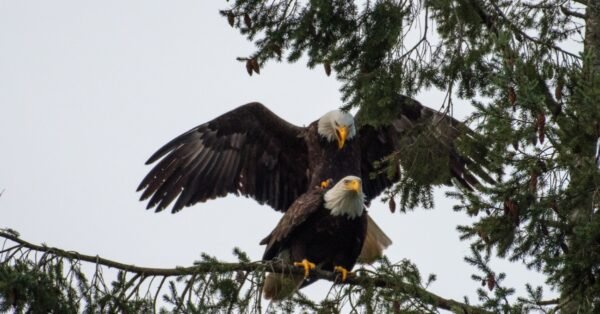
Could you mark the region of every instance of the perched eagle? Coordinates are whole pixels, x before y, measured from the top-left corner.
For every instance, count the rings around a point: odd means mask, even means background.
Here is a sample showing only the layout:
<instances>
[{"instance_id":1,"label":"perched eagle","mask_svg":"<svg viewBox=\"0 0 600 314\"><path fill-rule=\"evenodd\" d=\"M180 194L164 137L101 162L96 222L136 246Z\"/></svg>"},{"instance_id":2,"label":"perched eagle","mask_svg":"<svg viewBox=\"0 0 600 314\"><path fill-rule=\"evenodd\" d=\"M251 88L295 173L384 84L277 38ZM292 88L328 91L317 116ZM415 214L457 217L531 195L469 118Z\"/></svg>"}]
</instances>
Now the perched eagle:
<instances>
[{"instance_id":1,"label":"perched eagle","mask_svg":"<svg viewBox=\"0 0 600 314\"><path fill-rule=\"evenodd\" d=\"M431 184L449 183L451 176L467 188L479 183L475 176L491 181L477 159L459 154L454 141L461 135L472 136L472 131L454 119L429 108L406 96L398 95L395 114L390 124L376 128L360 122L361 110L357 115L358 122L348 113L338 110L331 111L306 127L295 126L277 116L260 103L246 104L194 128L170 141L150 157L147 165L160 160L141 182L137 191L143 190L141 200L150 199L147 208L156 207L156 211L160 211L176 200L171 212L176 212L187 206L233 193L250 197L279 211L286 211L298 197L329 178L337 182L346 175L353 174L363 178L362 186L367 204L400 178L398 173L390 175L377 169L374 164L397 152L401 163L411 164L413 159L427 160L433 156L432 163L441 164L442 171L436 171L435 176L425 175L426 179L431 177ZM379 256L384 248L391 244L390 239L369 219L367 233L361 261L368 262ZM425 157L412 155L413 147L426 144L429 152Z\"/></svg>"},{"instance_id":2,"label":"perched eagle","mask_svg":"<svg viewBox=\"0 0 600 314\"><path fill-rule=\"evenodd\" d=\"M347 273L353 268L361 251L366 233L368 220L364 206L364 196L362 189L361 179L355 176L346 176L326 192L320 188L316 187L301 195L286 212L275 228L261 243L267 245L262 260L279 260L285 263L303 267L305 271L304 275L295 275L271 273L267 275L263 289L263 296L268 299L279 300L289 295L304 284L311 283L305 280L311 269L317 267L324 270L340 272L342 281L346 280Z\"/></svg>"}]
</instances>

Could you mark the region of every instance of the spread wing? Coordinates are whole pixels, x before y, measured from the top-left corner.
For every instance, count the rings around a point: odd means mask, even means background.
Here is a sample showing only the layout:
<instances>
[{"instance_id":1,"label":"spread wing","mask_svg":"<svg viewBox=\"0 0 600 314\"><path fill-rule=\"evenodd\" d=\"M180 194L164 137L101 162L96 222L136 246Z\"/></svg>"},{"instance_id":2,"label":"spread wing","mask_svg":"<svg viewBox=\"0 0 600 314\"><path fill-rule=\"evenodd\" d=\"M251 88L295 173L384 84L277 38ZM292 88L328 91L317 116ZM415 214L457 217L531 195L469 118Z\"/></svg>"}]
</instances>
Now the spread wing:
<instances>
[{"instance_id":1,"label":"spread wing","mask_svg":"<svg viewBox=\"0 0 600 314\"><path fill-rule=\"evenodd\" d=\"M176 212L187 206L232 193L252 197L260 203L266 203L277 210L285 211L297 197L306 190L308 182L306 171L308 166L306 145L302 136L304 128L298 127L288 123L259 103L248 103L194 128L170 141L150 157L146 164L151 164L161 159L141 182L137 191L142 191L141 200L149 199L147 209L155 207L157 212L164 209L177 198L171 212Z\"/></svg>"},{"instance_id":2,"label":"spread wing","mask_svg":"<svg viewBox=\"0 0 600 314\"><path fill-rule=\"evenodd\" d=\"M303 194L291 205L272 232L264 239L259 243L262 245L267 244L263 258L263 260L269 260L273 258L277 255L282 244L285 242L295 229L303 223L315 212L323 205L323 191L317 188L315 188Z\"/></svg>"},{"instance_id":3,"label":"spread wing","mask_svg":"<svg viewBox=\"0 0 600 314\"><path fill-rule=\"evenodd\" d=\"M424 106L417 101L406 96L398 95L396 100L397 112L394 118L389 125L378 128L367 125L362 125L360 120L361 112L358 112L356 119L360 127L359 134L362 152L361 176L368 179L362 183L368 201L372 199L401 178L398 173L386 173L384 169L387 162L398 162L403 170L402 174L422 184L450 184L453 177L460 185L468 189L472 189L478 185L481 180L488 182L495 182L490 176L486 167L489 163L486 159L486 148L482 145L468 152L458 151L459 141L472 141L476 143L476 134L465 125L453 118L430 108Z\"/></svg>"}]
</instances>

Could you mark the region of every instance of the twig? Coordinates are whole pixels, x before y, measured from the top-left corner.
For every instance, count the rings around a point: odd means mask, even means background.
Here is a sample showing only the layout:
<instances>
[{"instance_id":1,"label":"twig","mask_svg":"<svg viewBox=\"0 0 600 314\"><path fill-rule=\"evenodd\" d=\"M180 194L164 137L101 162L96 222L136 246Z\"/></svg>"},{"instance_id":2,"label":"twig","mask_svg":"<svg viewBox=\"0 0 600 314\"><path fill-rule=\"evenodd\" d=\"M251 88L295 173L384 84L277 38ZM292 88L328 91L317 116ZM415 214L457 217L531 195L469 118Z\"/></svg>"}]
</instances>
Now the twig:
<instances>
[{"instance_id":1,"label":"twig","mask_svg":"<svg viewBox=\"0 0 600 314\"><path fill-rule=\"evenodd\" d=\"M164 276L161 281L159 285L157 291L156 289L156 294L154 295L153 302L154 308L153 308L154 314L158 313L156 311L156 307L158 296L160 293L161 289L163 285L166 280L166 278L168 277Z\"/></svg>"}]
</instances>

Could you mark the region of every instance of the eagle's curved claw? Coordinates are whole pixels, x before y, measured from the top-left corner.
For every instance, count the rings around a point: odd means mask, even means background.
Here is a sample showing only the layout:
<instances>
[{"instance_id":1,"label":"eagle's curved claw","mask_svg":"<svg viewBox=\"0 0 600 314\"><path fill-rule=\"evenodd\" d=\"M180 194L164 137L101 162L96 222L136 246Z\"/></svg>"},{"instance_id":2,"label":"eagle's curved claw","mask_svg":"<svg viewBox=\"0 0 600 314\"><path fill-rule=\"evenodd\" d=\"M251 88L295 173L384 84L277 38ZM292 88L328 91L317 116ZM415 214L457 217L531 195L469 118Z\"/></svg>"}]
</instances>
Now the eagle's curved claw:
<instances>
[{"instance_id":1,"label":"eagle's curved claw","mask_svg":"<svg viewBox=\"0 0 600 314\"><path fill-rule=\"evenodd\" d=\"M335 266L334 268L334 272L339 272L341 275L341 281L344 282L345 282L347 278L349 273L350 273L347 269L342 266Z\"/></svg>"},{"instance_id":2,"label":"eagle's curved claw","mask_svg":"<svg viewBox=\"0 0 600 314\"><path fill-rule=\"evenodd\" d=\"M303 259L302 262L294 262L294 266L301 267L305 268L304 269L304 277L307 278L309 278L308 277L310 270L315 269L316 265L306 259Z\"/></svg>"},{"instance_id":3,"label":"eagle's curved claw","mask_svg":"<svg viewBox=\"0 0 600 314\"><path fill-rule=\"evenodd\" d=\"M322 189L326 189L330 187L333 181L332 179L328 179L323 181L320 183L320 188Z\"/></svg>"}]
</instances>

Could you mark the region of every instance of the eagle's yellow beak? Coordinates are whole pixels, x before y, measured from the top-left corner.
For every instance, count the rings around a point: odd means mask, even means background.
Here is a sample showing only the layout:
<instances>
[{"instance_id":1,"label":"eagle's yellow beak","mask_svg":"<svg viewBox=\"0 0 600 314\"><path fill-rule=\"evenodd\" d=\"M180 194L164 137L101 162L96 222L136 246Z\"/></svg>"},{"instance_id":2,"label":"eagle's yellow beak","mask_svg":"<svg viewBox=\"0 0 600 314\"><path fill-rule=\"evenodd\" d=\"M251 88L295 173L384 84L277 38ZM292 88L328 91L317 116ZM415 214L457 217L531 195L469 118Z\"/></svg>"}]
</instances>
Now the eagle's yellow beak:
<instances>
[{"instance_id":1,"label":"eagle's yellow beak","mask_svg":"<svg viewBox=\"0 0 600 314\"><path fill-rule=\"evenodd\" d=\"M358 193L360 193L362 189L361 182L358 180L352 180L346 184L347 188L350 190L354 191Z\"/></svg>"},{"instance_id":2,"label":"eagle's yellow beak","mask_svg":"<svg viewBox=\"0 0 600 314\"><path fill-rule=\"evenodd\" d=\"M338 148L341 149L342 149L345 143L348 133L348 128L345 126L341 126L336 129L336 132L338 136Z\"/></svg>"}]
</instances>

